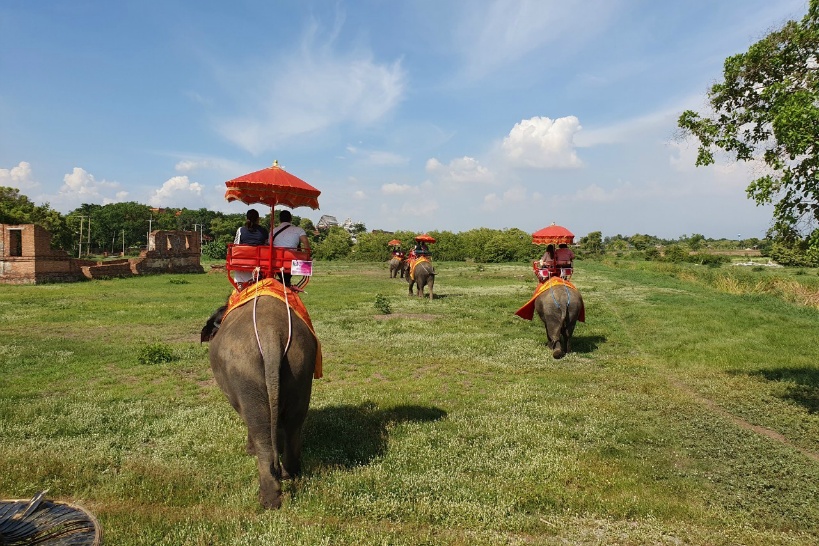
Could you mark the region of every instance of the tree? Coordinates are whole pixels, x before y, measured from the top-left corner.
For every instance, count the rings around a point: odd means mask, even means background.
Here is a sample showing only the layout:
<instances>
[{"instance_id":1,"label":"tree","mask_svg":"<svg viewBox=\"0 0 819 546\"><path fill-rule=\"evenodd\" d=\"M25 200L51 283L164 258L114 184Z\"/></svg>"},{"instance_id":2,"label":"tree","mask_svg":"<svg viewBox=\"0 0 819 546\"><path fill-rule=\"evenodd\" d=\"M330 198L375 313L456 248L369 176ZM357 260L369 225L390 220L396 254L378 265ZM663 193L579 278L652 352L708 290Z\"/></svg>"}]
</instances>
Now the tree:
<instances>
[{"instance_id":1,"label":"tree","mask_svg":"<svg viewBox=\"0 0 819 546\"><path fill-rule=\"evenodd\" d=\"M20 194L19 189L0 186L0 223L11 224L23 224L32 223L40 225L49 231L52 235L51 246L70 251L72 243L72 233L66 218L57 211L51 209L49 203L37 207L27 196Z\"/></svg>"},{"instance_id":2,"label":"tree","mask_svg":"<svg viewBox=\"0 0 819 546\"><path fill-rule=\"evenodd\" d=\"M353 244L349 233L341 227L333 226L328 231L327 235L313 250L313 258L319 260L328 260L341 259L347 257L350 253Z\"/></svg>"},{"instance_id":3,"label":"tree","mask_svg":"<svg viewBox=\"0 0 819 546\"><path fill-rule=\"evenodd\" d=\"M796 232L803 241L819 226L819 69L819 0L810 0L808 12L801 22L791 21L751 46L747 52L729 57L724 64L724 81L711 86L708 96L713 112L709 118L690 110L684 111L677 123L684 133L694 136L700 141L696 166L714 164L714 151L720 148L738 161L763 160L770 172L752 181L745 192L759 205L774 203L774 223L771 230L774 237L781 240Z\"/></svg>"},{"instance_id":4,"label":"tree","mask_svg":"<svg viewBox=\"0 0 819 546\"><path fill-rule=\"evenodd\" d=\"M589 233L580 239L579 244L580 246L586 254L602 254L604 250L602 242L602 232L598 231L594 231Z\"/></svg>"}]
</instances>

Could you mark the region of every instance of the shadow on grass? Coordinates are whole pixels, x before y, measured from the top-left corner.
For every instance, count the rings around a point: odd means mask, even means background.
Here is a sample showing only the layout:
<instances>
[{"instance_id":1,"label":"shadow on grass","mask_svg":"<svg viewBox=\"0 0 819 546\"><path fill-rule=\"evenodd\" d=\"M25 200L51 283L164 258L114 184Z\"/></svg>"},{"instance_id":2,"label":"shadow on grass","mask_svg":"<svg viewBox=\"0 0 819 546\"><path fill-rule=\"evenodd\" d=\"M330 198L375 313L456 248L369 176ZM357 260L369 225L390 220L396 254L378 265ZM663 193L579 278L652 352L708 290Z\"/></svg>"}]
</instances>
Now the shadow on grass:
<instances>
[{"instance_id":1,"label":"shadow on grass","mask_svg":"<svg viewBox=\"0 0 819 546\"><path fill-rule=\"evenodd\" d=\"M600 345L606 342L607 338L605 336L594 335L590 336L573 336L571 340L571 348L572 352L583 353L591 353L596 351Z\"/></svg>"},{"instance_id":2,"label":"shadow on grass","mask_svg":"<svg viewBox=\"0 0 819 546\"><path fill-rule=\"evenodd\" d=\"M779 382L786 384L785 393L781 397L802 406L811 414L819 413L819 368L813 367L801 367L797 368L781 368L763 369L750 372L746 371L734 371L733 374L747 374L751 376L760 376L767 380Z\"/></svg>"},{"instance_id":3,"label":"shadow on grass","mask_svg":"<svg viewBox=\"0 0 819 546\"><path fill-rule=\"evenodd\" d=\"M405 422L427 422L439 420L446 416L446 412L436 407L405 405L380 410L373 402L366 402L355 406L351 405L332 406L309 411L304 428L304 452L305 468L324 466L351 468L364 465L384 454L388 443L389 431L393 425Z\"/></svg>"}]
</instances>

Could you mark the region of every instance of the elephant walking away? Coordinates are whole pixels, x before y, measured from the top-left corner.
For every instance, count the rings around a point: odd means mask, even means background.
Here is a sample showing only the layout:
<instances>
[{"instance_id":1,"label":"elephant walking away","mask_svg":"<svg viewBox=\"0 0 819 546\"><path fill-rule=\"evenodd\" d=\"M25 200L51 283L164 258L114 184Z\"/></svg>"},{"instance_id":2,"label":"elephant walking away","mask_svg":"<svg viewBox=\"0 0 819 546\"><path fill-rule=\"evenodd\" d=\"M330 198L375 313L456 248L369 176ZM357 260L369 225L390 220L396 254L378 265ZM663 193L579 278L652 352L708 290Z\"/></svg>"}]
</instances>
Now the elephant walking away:
<instances>
[{"instance_id":1,"label":"elephant walking away","mask_svg":"<svg viewBox=\"0 0 819 546\"><path fill-rule=\"evenodd\" d=\"M412 271L406 271L406 278L409 284L409 295L413 296L413 285L417 285L417 294L420 298L424 296L424 288L428 287L430 301L434 298L433 289L435 278L435 272L432 263L428 261L421 261L416 263Z\"/></svg>"},{"instance_id":2,"label":"elephant walking away","mask_svg":"<svg viewBox=\"0 0 819 546\"><path fill-rule=\"evenodd\" d=\"M566 282L555 282L543 290L536 298L534 302L534 310L539 315L545 326L547 334L548 344L554 358L558 359L570 352L570 343L577 321L585 322L585 313L584 304L580 292L572 285Z\"/></svg>"},{"instance_id":3,"label":"elephant walking away","mask_svg":"<svg viewBox=\"0 0 819 546\"><path fill-rule=\"evenodd\" d=\"M202 333L202 338L210 340L210 363L216 382L247 426L247 451L257 457L259 480L259 500L265 508L280 508L282 500L281 480L297 475L301 472L302 430L309 406L314 371L320 364L320 345L311 327L281 300L269 295L263 295L238 307L233 307L222 320L211 317ZM215 326L218 330L205 331Z\"/></svg>"},{"instance_id":4,"label":"elephant walking away","mask_svg":"<svg viewBox=\"0 0 819 546\"><path fill-rule=\"evenodd\" d=\"M400 275L401 278L404 278L405 270L405 264L406 260L402 258L394 257L390 258L389 264L390 278L396 278Z\"/></svg>"}]
</instances>

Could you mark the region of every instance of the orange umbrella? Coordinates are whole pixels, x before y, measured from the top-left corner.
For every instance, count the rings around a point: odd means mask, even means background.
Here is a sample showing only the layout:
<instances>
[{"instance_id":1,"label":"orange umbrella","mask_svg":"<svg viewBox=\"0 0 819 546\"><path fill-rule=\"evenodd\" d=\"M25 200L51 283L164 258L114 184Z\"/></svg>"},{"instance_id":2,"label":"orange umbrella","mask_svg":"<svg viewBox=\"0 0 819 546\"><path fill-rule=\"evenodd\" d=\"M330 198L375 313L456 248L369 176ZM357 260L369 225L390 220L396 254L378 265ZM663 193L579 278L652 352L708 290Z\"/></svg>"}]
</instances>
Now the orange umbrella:
<instances>
[{"instance_id":1,"label":"orange umbrella","mask_svg":"<svg viewBox=\"0 0 819 546\"><path fill-rule=\"evenodd\" d=\"M429 235L425 233L423 234L415 237L415 240L419 242L435 243L436 241L434 238Z\"/></svg>"},{"instance_id":2,"label":"orange umbrella","mask_svg":"<svg viewBox=\"0 0 819 546\"><path fill-rule=\"evenodd\" d=\"M564 227L553 224L532 234L532 243L540 245L547 244L573 244L574 234Z\"/></svg>"},{"instance_id":3,"label":"orange umbrella","mask_svg":"<svg viewBox=\"0 0 819 546\"><path fill-rule=\"evenodd\" d=\"M401 241L396 239L393 239L387 243L389 247L390 246L396 246L401 245Z\"/></svg>"},{"instance_id":4,"label":"orange umbrella","mask_svg":"<svg viewBox=\"0 0 819 546\"><path fill-rule=\"evenodd\" d=\"M306 206L315 209L319 208L318 197L321 192L306 182L284 170L278 165L278 161L274 161L273 166L241 176L226 182L227 189L224 197L230 202L238 200L246 204L263 203L273 208L277 205L283 205L292 208Z\"/></svg>"}]
</instances>

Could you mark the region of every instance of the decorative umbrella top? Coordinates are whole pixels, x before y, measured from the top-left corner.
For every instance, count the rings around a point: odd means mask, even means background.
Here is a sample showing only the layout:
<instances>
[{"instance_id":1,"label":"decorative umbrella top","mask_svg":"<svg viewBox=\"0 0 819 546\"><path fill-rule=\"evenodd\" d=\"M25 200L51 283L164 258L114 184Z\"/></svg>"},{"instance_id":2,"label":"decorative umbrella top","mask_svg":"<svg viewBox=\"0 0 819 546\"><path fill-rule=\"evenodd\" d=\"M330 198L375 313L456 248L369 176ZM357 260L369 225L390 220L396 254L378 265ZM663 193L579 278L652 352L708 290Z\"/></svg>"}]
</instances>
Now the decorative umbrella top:
<instances>
[{"instance_id":1,"label":"decorative umbrella top","mask_svg":"<svg viewBox=\"0 0 819 546\"><path fill-rule=\"evenodd\" d=\"M271 207L282 205L292 208L306 206L315 209L319 208L318 197L321 192L306 182L284 170L278 165L278 161L274 161L273 166L241 176L226 182L227 189L224 197L230 202L238 200L246 204L264 203Z\"/></svg>"},{"instance_id":2,"label":"decorative umbrella top","mask_svg":"<svg viewBox=\"0 0 819 546\"><path fill-rule=\"evenodd\" d=\"M401 241L396 239L393 239L386 244L389 246L397 246L401 245Z\"/></svg>"},{"instance_id":3,"label":"decorative umbrella top","mask_svg":"<svg viewBox=\"0 0 819 546\"><path fill-rule=\"evenodd\" d=\"M532 243L540 245L547 244L573 244L574 240L574 234L564 227L552 223L551 225L532 234Z\"/></svg>"},{"instance_id":4,"label":"decorative umbrella top","mask_svg":"<svg viewBox=\"0 0 819 546\"><path fill-rule=\"evenodd\" d=\"M415 240L419 242L436 243L436 239L425 233L417 236L416 235Z\"/></svg>"}]
</instances>

